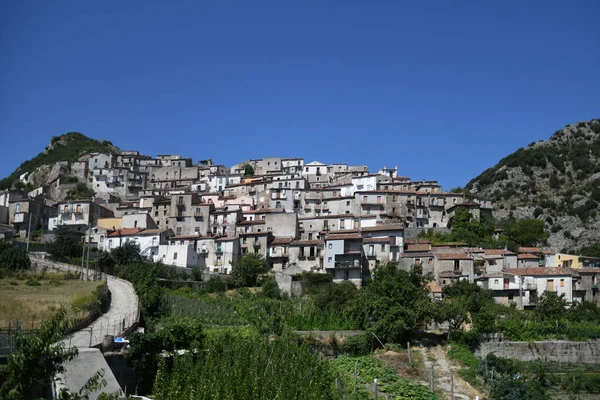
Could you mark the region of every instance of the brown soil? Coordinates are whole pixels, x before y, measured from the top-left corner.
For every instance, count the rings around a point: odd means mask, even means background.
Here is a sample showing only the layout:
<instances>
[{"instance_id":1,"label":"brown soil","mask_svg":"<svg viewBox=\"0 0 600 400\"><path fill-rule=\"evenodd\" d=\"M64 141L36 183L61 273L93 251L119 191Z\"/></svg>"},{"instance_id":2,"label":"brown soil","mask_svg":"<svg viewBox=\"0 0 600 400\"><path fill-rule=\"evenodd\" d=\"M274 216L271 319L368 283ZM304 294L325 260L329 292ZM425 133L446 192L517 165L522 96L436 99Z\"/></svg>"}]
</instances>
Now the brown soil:
<instances>
[{"instance_id":1,"label":"brown soil","mask_svg":"<svg viewBox=\"0 0 600 400\"><path fill-rule=\"evenodd\" d=\"M398 375L404 378L413 379L419 377L419 373L417 369L412 366L408 365L408 358L407 356L390 350L383 353L376 354L375 357L379 359L386 367L390 368Z\"/></svg>"}]
</instances>

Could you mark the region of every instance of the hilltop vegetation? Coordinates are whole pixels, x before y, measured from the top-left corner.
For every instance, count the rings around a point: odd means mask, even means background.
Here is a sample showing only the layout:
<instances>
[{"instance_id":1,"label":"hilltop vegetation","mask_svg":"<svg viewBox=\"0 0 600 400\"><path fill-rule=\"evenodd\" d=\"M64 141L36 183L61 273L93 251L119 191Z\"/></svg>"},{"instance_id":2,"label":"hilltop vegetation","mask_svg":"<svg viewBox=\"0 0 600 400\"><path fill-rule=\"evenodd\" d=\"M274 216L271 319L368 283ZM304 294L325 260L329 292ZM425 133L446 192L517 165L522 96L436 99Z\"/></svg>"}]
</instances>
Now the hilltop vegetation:
<instances>
[{"instance_id":1,"label":"hilltop vegetation","mask_svg":"<svg viewBox=\"0 0 600 400\"><path fill-rule=\"evenodd\" d=\"M71 163L76 161L83 155L95 152L108 153L118 153L120 150L108 141L101 141L90 138L78 132L71 132L58 136L54 136L44 151L40 153L35 157L22 163L12 174L0 181L0 190L13 187L23 173L31 173L43 166L48 166L52 167L56 162L65 161Z\"/></svg>"},{"instance_id":2,"label":"hilltop vegetation","mask_svg":"<svg viewBox=\"0 0 600 400\"><path fill-rule=\"evenodd\" d=\"M594 229L600 218L598 211L600 203L600 120L595 119L590 121L569 125L553 134L550 140L530 143L527 148L522 148L504 158L496 165L486 170L467 184L465 189L493 200L495 204L495 216L500 219L512 218L535 218L543 222L551 234L548 242L555 250L585 246L600 240L600 232Z\"/></svg>"}]
</instances>

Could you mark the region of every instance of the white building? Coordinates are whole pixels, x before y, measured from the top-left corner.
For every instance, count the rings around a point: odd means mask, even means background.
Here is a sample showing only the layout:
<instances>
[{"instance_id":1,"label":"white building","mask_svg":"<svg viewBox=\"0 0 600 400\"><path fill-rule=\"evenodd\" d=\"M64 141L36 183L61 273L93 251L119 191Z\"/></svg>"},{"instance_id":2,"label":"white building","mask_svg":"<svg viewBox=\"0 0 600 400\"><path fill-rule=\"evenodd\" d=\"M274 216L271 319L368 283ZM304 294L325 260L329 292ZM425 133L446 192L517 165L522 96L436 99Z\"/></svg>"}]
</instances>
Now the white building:
<instances>
[{"instance_id":1,"label":"white building","mask_svg":"<svg viewBox=\"0 0 600 400\"><path fill-rule=\"evenodd\" d=\"M172 244L168 245L159 245L157 260L167 265L169 265L186 268L199 267L201 263L198 253L189 245L175 245Z\"/></svg>"},{"instance_id":2,"label":"white building","mask_svg":"<svg viewBox=\"0 0 600 400\"><path fill-rule=\"evenodd\" d=\"M140 254L142 257L155 262L159 260L159 247L167 243L168 230L155 229L123 228L125 229L120 229L107 235L102 246L98 245L104 250L110 251L128 242L133 242L139 245L140 249Z\"/></svg>"}]
</instances>

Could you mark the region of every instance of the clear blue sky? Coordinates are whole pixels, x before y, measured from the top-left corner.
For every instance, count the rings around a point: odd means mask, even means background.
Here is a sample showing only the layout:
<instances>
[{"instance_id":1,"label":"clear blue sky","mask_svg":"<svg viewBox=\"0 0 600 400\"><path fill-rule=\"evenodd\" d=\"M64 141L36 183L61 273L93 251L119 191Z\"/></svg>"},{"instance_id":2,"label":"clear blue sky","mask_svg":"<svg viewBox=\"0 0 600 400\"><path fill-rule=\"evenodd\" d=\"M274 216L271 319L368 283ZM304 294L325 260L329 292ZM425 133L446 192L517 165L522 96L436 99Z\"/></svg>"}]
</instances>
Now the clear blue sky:
<instances>
[{"instance_id":1,"label":"clear blue sky","mask_svg":"<svg viewBox=\"0 0 600 400\"><path fill-rule=\"evenodd\" d=\"M136 149L146 154L180 153L196 160L210 158L227 166L244 159L268 156L303 156L306 160L370 165L371 170L398 165L401 174L417 179L436 179L447 189L463 184L513 151L533 141L544 139L568 123L600 117L600 0L553 1L285 1L52 1L4 0L0 2L0 177L6 176L23 161L43 150L53 136L75 130L97 139L109 140L123 149Z\"/></svg>"}]
</instances>

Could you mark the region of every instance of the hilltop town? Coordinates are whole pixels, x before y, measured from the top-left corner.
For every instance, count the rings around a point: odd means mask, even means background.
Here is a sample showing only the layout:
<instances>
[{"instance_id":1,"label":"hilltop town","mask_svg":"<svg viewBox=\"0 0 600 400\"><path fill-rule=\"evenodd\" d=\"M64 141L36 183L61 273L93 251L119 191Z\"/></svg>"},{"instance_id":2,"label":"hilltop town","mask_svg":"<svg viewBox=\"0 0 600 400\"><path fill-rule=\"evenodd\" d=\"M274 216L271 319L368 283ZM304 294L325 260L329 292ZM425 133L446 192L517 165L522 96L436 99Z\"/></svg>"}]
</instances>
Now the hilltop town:
<instances>
[{"instance_id":1,"label":"hilltop town","mask_svg":"<svg viewBox=\"0 0 600 400\"><path fill-rule=\"evenodd\" d=\"M391 261L406 269L419 264L425 274L432 274L436 282L432 290L440 293L443 286L462 279L496 290L497 300L506 304L517 302L523 307L529 304L529 293L540 285L565 294L569 301L597 296L591 289L598 279L596 269L572 270L566 268L598 266L598 259L561 254L542 248L519 248L518 253L503 249L483 249L460 243L434 244L418 235L426 231L448 232L457 210L466 210L473 221L490 216L493 206L490 200L460 193L446 192L435 180L415 181L400 175L397 167L370 172L368 166L307 162L302 158L273 157L243 161L230 167L205 160L196 163L179 155L146 156L134 151L86 154L73 163L58 163L51 169L63 171L47 180L47 184L24 194L9 189L0 195L0 208L5 219L2 234L7 238L13 234L24 239L39 228L51 234L63 228L80 232L91 247L109 252L128 242L138 243L141 256L147 260L184 268L198 268L209 276L231 274L232 266L245 254L256 253L262 255L282 288L289 291L294 276L303 272L330 273L336 282L351 281L359 287L366 282L377 265ZM34 172L22 174L19 179L26 188L39 180ZM520 279L527 280L527 285L519 284Z\"/></svg>"}]
</instances>

